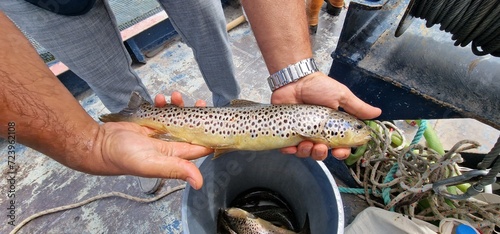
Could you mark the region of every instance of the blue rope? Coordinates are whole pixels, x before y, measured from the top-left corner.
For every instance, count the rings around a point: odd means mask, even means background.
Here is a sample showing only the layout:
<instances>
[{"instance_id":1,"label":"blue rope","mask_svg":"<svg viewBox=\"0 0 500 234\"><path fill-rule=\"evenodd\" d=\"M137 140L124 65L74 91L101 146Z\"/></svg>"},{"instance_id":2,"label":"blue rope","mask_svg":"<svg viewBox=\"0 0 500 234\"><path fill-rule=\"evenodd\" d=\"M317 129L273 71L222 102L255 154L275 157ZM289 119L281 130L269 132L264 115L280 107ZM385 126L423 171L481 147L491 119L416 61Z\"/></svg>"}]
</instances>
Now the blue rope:
<instances>
[{"instance_id":1,"label":"blue rope","mask_svg":"<svg viewBox=\"0 0 500 234\"><path fill-rule=\"evenodd\" d=\"M418 143L421 139L427 127L427 121L425 120L421 120L419 127L410 145L414 145ZM395 163L390 170L386 176L384 180L384 183L388 183L394 180L394 175L398 169L398 163ZM390 193L390 187L389 187L382 189L382 195L385 205L387 205L391 202ZM394 207L390 207L390 211L394 211Z\"/></svg>"},{"instance_id":2,"label":"blue rope","mask_svg":"<svg viewBox=\"0 0 500 234\"><path fill-rule=\"evenodd\" d=\"M338 188L341 193L356 194L363 194L365 193L365 189L361 188L352 188L342 187L338 187ZM369 190L368 193L372 193L372 191L371 189L367 189Z\"/></svg>"},{"instance_id":3,"label":"blue rope","mask_svg":"<svg viewBox=\"0 0 500 234\"><path fill-rule=\"evenodd\" d=\"M421 139L423 137L423 133L424 133L427 127L427 121L425 120L421 120L421 122L419 126L419 128L416 133L411 143L411 145L413 145L418 144L418 143Z\"/></svg>"},{"instance_id":4,"label":"blue rope","mask_svg":"<svg viewBox=\"0 0 500 234\"><path fill-rule=\"evenodd\" d=\"M422 138L425 131L427 127L427 121L425 120L421 120L419 127L410 145L414 145L418 143ZM396 162L391 168L388 173L384 179L383 183L388 183L394 180L394 175L397 171L398 169L398 165ZM342 193L359 194L364 194L366 191L362 188L351 188L339 187L339 191ZM387 205L391 202L390 193L391 188L387 187L382 189L382 195L385 205ZM373 191L369 188L369 193L376 192L378 191ZM394 207L391 207L390 210L394 212Z\"/></svg>"},{"instance_id":5,"label":"blue rope","mask_svg":"<svg viewBox=\"0 0 500 234\"><path fill-rule=\"evenodd\" d=\"M387 183L392 182L390 181L394 180L394 175L398 169L398 163L395 163L391 168L387 174L383 182L384 184ZM391 202L390 193L391 188L389 187L387 187L382 189L382 195L384 202L385 205L387 205ZM394 207L392 207L391 206L390 211L394 211Z\"/></svg>"}]
</instances>

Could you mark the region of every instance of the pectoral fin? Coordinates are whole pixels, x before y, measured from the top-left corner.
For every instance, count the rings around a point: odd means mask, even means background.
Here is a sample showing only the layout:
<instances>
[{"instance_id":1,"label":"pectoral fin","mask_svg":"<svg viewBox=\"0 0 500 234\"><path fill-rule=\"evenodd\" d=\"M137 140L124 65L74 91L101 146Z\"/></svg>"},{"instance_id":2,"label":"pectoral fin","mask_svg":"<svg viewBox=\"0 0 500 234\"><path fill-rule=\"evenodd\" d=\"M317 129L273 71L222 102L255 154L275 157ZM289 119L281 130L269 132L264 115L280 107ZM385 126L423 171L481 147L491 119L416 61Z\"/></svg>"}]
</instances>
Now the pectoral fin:
<instances>
[{"instance_id":1,"label":"pectoral fin","mask_svg":"<svg viewBox=\"0 0 500 234\"><path fill-rule=\"evenodd\" d=\"M214 153L214 157L211 159L213 160L219 157L223 154L235 151L238 149L229 148L225 148L223 149L215 149Z\"/></svg>"},{"instance_id":2,"label":"pectoral fin","mask_svg":"<svg viewBox=\"0 0 500 234\"><path fill-rule=\"evenodd\" d=\"M174 136L168 133L156 133L151 135L150 136L150 137L165 141L172 142L187 142L186 139L181 138L177 137Z\"/></svg>"},{"instance_id":3,"label":"pectoral fin","mask_svg":"<svg viewBox=\"0 0 500 234\"><path fill-rule=\"evenodd\" d=\"M313 136L310 132L304 131L303 131L299 128L298 127L294 127L291 129L299 135L305 138L312 138L316 136Z\"/></svg>"},{"instance_id":4,"label":"pectoral fin","mask_svg":"<svg viewBox=\"0 0 500 234\"><path fill-rule=\"evenodd\" d=\"M326 143L325 139L319 136L311 134L310 132L305 131L301 131L301 130L297 128L293 128L292 130L296 132L299 136L301 136L303 140L308 140L317 143Z\"/></svg>"}]
</instances>

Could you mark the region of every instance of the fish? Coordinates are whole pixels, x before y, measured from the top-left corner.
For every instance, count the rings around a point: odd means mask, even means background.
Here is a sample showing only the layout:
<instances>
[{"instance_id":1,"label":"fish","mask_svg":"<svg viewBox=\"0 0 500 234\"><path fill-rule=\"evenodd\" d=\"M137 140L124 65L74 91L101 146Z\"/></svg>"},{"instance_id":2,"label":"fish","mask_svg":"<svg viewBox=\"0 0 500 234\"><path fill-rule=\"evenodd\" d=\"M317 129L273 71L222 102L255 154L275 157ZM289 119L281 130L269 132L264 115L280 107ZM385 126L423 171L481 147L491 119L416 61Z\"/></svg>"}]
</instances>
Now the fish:
<instances>
[{"instance_id":1,"label":"fish","mask_svg":"<svg viewBox=\"0 0 500 234\"><path fill-rule=\"evenodd\" d=\"M181 107L170 104L163 107L155 107L141 97L137 92L133 92L127 107L120 112L101 115L99 119L103 122L118 122L123 121L132 122L155 130L154 137L164 140L183 142L199 145L214 149L214 158L224 153L240 150L247 150L256 151L277 149L296 145L305 140L326 144L329 148L344 147L353 147L363 145L369 141L371 132L364 122L344 112L322 106L302 104L283 104L279 105L263 104L246 100L234 100L228 107Z\"/></svg>"},{"instance_id":2,"label":"fish","mask_svg":"<svg viewBox=\"0 0 500 234\"><path fill-rule=\"evenodd\" d=\"M222 209L219 214L219 223L224 223L224 230L218 230L218 233L227 233L250 234L297 234L297 233L290 230L284 228L278 227L267 221L263 219L259 218L252 214L242 209L231 207L233 208ZM306 220L303 228L298 234L303 234L310 233L308 216L306 216Z\"/></svg>"},{"instance_id":3,"label":"fish","mask_svg":"<svg viewBox=\"0 0 500 234\"><path fill-rule=\"evenodd\" d=\"M281 195L274 191L264 188L253 188L243 192L239 195L231 202L230 207L240 207L238 208L246 207L250 207L259 206L261 202L266 202L285 209L290 210L290 207L286 201Z\"/></svg>"},{"instance_id":4,"label":"fish","mask_svg":"<svg viewBox=\"0 0 500 234\"><path fill-rule=\"evenodd\" d=\"M248 212L277 226L284 227L290 230L298 231L300 227L298 227L295 216L287 202L281 195L274 191L264 188L252 188L241 193L230 203L229 207L240 208Z\"/></svg>"},{"instance_id":5,"label":"fish","mask_svg":"<svg viewBox=\"0 0 500 234\"><path fill-rule=\"evenodd\" d=\"M295 218L293 212L287 209L275 206L269 205L260 206L240 208L252 214L257 217L267 221L271 223L276 226L283 227L289 230L295 230L301 227L295 227L296 221L295 223Z\"/></svg>"}]
</instances>

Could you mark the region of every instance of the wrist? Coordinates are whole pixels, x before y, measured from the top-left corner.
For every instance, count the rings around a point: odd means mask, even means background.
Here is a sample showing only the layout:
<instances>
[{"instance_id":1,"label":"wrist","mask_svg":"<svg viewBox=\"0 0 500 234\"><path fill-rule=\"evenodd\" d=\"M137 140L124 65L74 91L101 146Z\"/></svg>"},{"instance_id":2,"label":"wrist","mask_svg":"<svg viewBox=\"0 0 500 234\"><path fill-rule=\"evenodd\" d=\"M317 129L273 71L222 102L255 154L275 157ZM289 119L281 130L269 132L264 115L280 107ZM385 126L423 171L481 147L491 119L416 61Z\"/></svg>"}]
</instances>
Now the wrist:
<instances>
[{"instance_id":1,"label":"wrist","mask_svg":"<svg viewBox=\"0 0 500 234\"><path fill-rule=\"evenodd\" d=\"M64 164L70 168L85 173L97 175L109 174L109 169L106 168L102 153L102 148L104 136L104 131L101 126L96 122L94 121L88 124L80 133L76 133L74 141L79 141L74 143L75 148L65 150L68 154L67 160Z\"/></svg>"},{"instance_id":2,"label":"wrist","mask_svg":"<svg viewBox=\"0 0 500 234\"><path fill-rule=\"evenodd\" d=\"M280 88L273 91L271 98L271 103L275 104L296 103L304 103L303 97L304 89L311 81L313 82L319 74L323 74L320 72L315 72L304 77L300 79L295 82L290 83Z\"/></svg>"},{"instance_id":3,"label":"wrist","mask_svg":"<svg viewBox=\"0 0 500 234\"><path fill-rule=\"evenodd\" d=\"M273 92L278 89L291 83L293 83L309 75L319 71L318 67L315 62L314 58L308 58L300 61L296 63L289 65L275 73L271 74L267 79L268 83L270 87Z\"/></svg>"}]
</instances>

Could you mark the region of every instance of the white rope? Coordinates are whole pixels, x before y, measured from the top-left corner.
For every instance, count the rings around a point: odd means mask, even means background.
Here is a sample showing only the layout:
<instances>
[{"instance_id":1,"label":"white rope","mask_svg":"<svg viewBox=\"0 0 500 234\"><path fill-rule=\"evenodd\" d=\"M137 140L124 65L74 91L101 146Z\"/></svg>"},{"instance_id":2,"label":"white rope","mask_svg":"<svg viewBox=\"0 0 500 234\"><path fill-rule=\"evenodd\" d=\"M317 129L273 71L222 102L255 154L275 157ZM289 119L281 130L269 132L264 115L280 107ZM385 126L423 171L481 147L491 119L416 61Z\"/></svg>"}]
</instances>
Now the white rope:
<instances>
[{"instance_id":1,"label":"white rope","mask_svg":"<svg viewBox=\"0 0 500 234\"><path fill-rule=\"evenodd\" d=\"M177 191L185 188L185 185L179 185L164 192L154 197L150 198L142 198L136 197L126 194L119 192L112 192L92 197L86 200L79 202L63 206L61 206L45 210L32 215L21 222L17 225L15 227L9 234L14 234L18 232L21 228L31 221L37 218L50 214L72 209L77 208L98 200L107 198L112 197L119 197L130 200L142 203L150 203L158 200Z\"/></svg>"}]
</instances>

